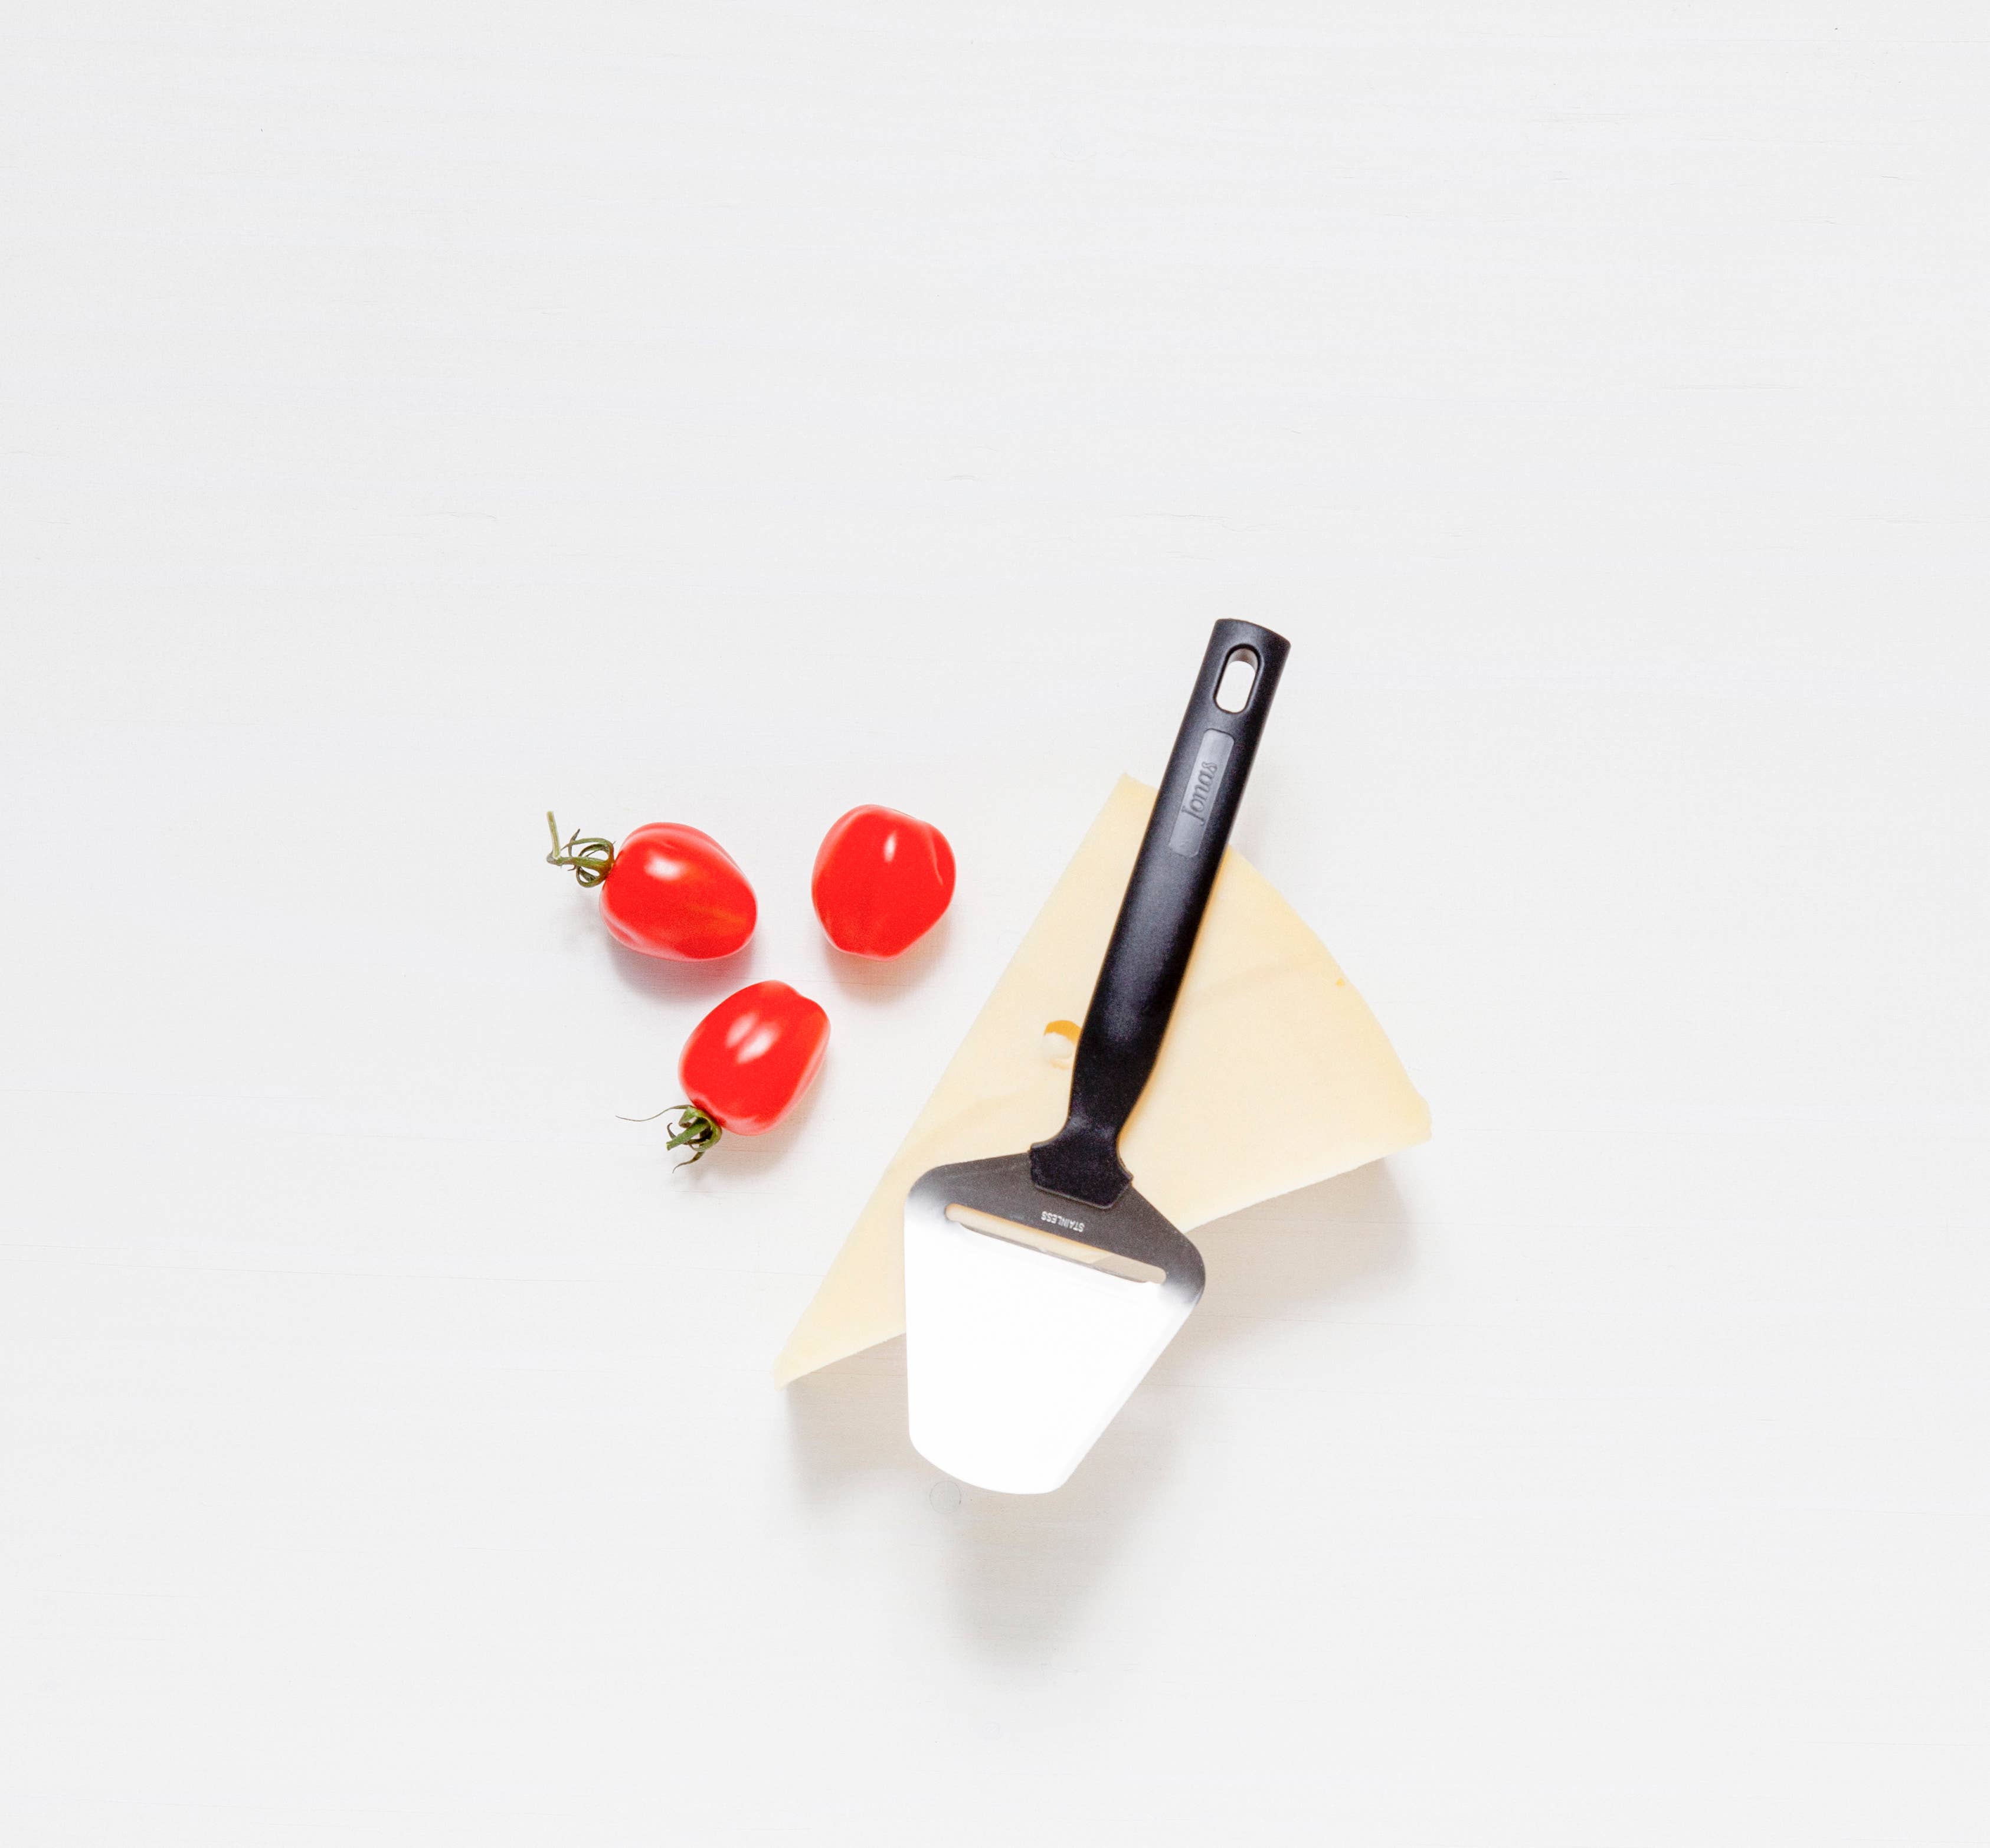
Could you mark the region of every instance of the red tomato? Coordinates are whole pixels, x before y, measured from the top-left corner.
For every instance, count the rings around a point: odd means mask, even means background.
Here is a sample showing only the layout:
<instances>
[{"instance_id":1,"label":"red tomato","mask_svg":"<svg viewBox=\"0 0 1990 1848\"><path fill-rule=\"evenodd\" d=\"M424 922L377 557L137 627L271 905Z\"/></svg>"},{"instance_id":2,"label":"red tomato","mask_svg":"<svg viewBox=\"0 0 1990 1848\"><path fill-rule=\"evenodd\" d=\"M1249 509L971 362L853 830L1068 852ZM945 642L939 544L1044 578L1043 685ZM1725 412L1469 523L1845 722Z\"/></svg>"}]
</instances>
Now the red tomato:
<instances>
[{"instance_id":1,"label":"red tomato","mask_svg":"<svg viewBox=\"0 0 1990 1848\"><path fill-rule=\"evenodd\" d=\"M817 855L810 887L815 909L833 944L847 952L875 959L896 956L925 934L946 910L955 887L955 863L949 843L936 828L902 813L874 805L850 810L830 828Z\"/></svg>"},{"instance_id":2,"label":"red tomato","mask_svg":"<svg viewBox=\"0 0 1990 1848\"><path fill-rule=\"evenodd\" d=\"M779 1121L813 1080L824 1057L829 1033L828 1016L820 1005L782 982L765 981L745 987L721 1002L692 1030L682 1053L678 1073L691 1107L724 1131L749 1136L763 1133Z\"/></svg>"},{"instance_id":3,"label":"red tomato","mask_svg":"<svg viewBox=\"0 0 1990 1848\"><path fill-rule=\"evenodd\" d=\"M601 886L601 913L606 927L618 941L643 954L674 960L705 960L728 955L742 948L753 934L758 914L753 891L739 867L715 840L697 829L680 824L657 823L639 827L623 842Z\"/></svg>"}]
</instances>

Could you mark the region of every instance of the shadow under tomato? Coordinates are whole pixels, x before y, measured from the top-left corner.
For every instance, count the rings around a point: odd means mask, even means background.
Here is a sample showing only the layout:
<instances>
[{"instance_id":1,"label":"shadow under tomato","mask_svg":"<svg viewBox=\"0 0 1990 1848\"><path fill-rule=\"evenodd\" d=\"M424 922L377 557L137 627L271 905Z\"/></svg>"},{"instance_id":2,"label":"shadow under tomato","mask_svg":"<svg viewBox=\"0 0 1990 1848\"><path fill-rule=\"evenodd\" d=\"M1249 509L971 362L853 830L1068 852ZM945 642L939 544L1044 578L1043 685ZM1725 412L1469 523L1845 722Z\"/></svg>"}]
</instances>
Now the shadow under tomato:
<instances>
[{"instance_id":1,"label":"shadow under tomato","mask_svg":"<svg viewBox=\"0 0 1990 1848\"><path fill-rule=\"evenodd\" d=\"M944 954L951 927L952 914L949 910L925 934L895 958L874 958L857 956L838 950L824 935L818 939L820 957L838 991L847 999L871 1005L888 1003L918 988Z\"/></svg>"},{"instance_id":2,"label":"shadow under tomato","mask_svg":"<svg viewBox=\"0 0 1990 1848\"><path fill-rule=\"evenodd\" d=\"M677 961L643 955L610 936L605 938L615 971L627 986L655 1000L703 1003L707 1008L751 982L755 945L752 941L728 956L700 961Z\"/></svg>"}]
</instances>

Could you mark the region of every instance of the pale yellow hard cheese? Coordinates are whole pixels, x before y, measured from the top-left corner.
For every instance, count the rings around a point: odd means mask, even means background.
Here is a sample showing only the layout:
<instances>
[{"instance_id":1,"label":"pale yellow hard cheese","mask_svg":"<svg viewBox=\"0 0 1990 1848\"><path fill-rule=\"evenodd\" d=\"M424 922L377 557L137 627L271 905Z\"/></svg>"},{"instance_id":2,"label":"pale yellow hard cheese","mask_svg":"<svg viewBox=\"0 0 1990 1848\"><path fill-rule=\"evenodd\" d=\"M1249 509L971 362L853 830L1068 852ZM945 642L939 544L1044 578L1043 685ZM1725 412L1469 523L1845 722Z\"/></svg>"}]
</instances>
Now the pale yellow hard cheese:
<instances>
[{"instance_id":1,"label":"pale yellow hard cheese","mask_svg":"<svg viewBox=\"0 0 1990 1848\"><path fill-rule=\"evenodd\" d=\"M1153 1075L1121 1139L1121 1155L1142 1194L1184 1232L1270 1197L1342 1172L1428 1138L1430 1115L1374 1018L1323 944L1262 875L1233 850L1226 853ZM1069 1022L1082 1021L1153 803L1153 790L1122 777L1081 845L876 1188L775 1365L783 1383L903 1332L902 1209L912 1182L932 1165L1017 1151L1054 1133L1064 1119L1070 1082Z\"/></svg>"}]
</instances>

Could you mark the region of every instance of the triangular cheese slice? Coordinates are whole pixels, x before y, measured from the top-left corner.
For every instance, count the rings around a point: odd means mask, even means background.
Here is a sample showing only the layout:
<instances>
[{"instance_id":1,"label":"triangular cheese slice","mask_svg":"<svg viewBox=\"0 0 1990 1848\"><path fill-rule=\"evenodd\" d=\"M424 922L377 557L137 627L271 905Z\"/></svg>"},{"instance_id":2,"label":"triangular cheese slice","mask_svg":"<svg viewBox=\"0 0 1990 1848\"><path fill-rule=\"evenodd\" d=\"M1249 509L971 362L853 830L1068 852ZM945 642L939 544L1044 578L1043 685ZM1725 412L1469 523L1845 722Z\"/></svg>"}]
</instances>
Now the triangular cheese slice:
<instances>
[{"instance_id":1,"label":"triangular cheese slice","mask_svg":"<svg viewBox=\"0 0 1990 1848\"><path fill-rule=\"evenodd\" d=\"M1262 875L1233 850L1225 854L1156 1070L1122 1140L1122 1156L1143 1194L1183 1231L1428 1138L1430 1116L1376 1020L1323 945ZM775 1365L783 1383L903 1332L902 1208L912 1182L932 1165L1020 1151L1055 1132L1065 1115L1070 1073L1050 1023L1082 1021L1153 801L1153 789L1122 777L1069 864L873 1193Z\"/></svg>"}]
</instances>

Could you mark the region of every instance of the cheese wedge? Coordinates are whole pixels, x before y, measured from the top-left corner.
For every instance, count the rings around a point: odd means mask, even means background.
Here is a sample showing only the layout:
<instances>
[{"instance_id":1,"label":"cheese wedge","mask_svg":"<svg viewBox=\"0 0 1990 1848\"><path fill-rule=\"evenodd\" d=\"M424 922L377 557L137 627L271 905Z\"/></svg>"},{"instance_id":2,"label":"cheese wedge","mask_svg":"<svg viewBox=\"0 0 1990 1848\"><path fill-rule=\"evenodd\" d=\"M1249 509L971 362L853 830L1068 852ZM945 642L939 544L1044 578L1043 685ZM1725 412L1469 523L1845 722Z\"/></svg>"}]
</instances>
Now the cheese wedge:
<instances>
[{"instance_id":1,"label":"cheese wedge","mask_svg":"<svg viewBox=\"0 0 1990 1848\"><path fill-rule=\"evenodd\" d=\"M1226 853L1153 1075L1122 1138L1122 1156L1143 1195L1183 1231L1428 1139L1430 1115L1373 1016L1325 948L1262 875L1233 850ZM1081 845L876 1188L775 1365L782 1384L903 1332L902 1209L911 1184L930 1166L1020 1151L1055 1132L1066 1114L1071 1043L1084 1015L1154 799L1153 789L1122 777Z\"/></svg>"}]
</instances>

